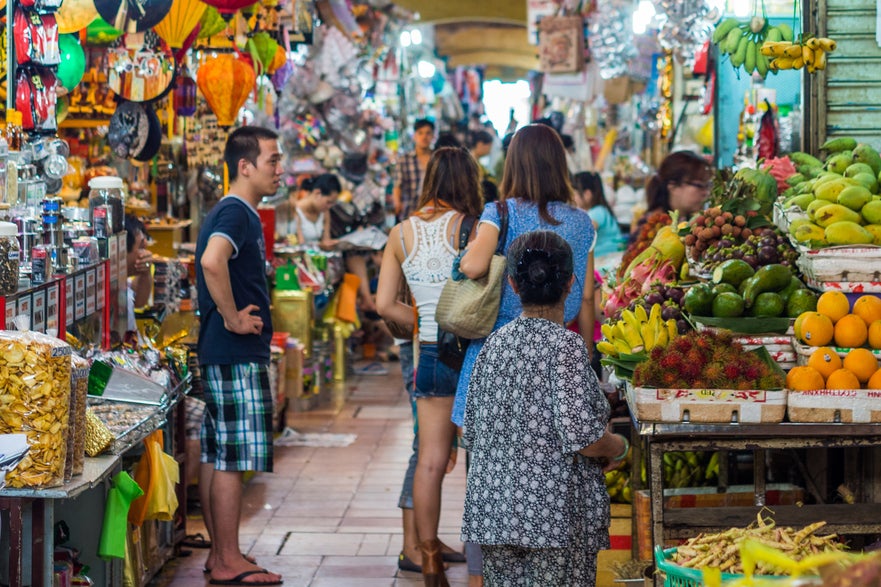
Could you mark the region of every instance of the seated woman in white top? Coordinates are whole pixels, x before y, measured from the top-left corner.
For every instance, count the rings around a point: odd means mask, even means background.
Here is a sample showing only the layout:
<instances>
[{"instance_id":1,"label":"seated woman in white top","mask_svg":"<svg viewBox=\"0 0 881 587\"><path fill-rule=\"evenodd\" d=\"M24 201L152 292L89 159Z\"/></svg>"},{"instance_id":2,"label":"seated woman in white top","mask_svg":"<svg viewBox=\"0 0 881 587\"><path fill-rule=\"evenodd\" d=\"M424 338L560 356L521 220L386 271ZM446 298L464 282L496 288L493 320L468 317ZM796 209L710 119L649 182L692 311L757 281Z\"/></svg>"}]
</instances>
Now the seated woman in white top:
<instances>
[{"instance_id":1,"label":"seated woman in white top","mask_svg":"<svg viewBox=\"0 0 881 587\"><path fill-rule=\"evenodd\" d=\"M298 244L315 244L326 250L332 249L337 242L331 238L330 229L330 217L329 210L334 205L341 190L341 184L336 175L327 173L305 180L302 185L300 193L305 194L295 203L294 212L288 222L287 231L288 235L296 235Z\"/></svg>"}]
</instances>

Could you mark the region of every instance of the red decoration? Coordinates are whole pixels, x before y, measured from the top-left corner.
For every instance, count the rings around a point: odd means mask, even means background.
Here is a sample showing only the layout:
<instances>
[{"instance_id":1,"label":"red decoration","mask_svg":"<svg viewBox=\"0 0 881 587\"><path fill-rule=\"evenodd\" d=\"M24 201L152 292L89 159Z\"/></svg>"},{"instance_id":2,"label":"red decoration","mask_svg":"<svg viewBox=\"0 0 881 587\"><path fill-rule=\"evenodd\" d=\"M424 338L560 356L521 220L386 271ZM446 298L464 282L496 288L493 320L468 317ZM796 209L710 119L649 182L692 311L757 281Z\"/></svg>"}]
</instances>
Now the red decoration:
<instances>
[{"instance_id":1,"label":"red decoration","mask_svg":"<svg viewBox=\"0 0 881 587\"><path fill-rule=\"evenodd\" d=\"M248 95L254 88L256 80L256 74L252 66L243 58L238 55L230 53L220 53L201 64L198 71L197 82L199 88L218 119L218 126L228 127L234 124L239 111L247 99Z\"/></svg>"},{"instance_id":2,"label":"red decoration","mask_svg":"<svg viewBox=\"0 0 881 587\"><path fill-rule=\"evenodd\" d=\"M204 0L206 4L215 7L223 18L228 21L239 9L255 4L255 0Z\"/></svg>"}]
</instances>

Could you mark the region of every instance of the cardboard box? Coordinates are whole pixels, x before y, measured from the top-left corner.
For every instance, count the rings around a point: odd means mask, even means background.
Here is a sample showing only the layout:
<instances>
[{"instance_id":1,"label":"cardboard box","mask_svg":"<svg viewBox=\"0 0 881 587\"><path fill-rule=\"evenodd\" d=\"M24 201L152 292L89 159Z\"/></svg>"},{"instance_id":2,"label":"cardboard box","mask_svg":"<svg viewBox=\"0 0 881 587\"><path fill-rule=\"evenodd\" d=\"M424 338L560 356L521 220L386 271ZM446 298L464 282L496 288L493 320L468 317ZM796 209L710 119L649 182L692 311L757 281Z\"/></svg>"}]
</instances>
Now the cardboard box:
<instances>
[{"instance_id":1,"label":"cardboard box","mask_svg":"<svg viewBox=\"0 0 881 587\"><path fill-rule=\"evenodd\" d=\"M664 489L664 509L699 507L699 508L753 506L755 493L753 485L734 485L728 487L727 492L719 493L717 487ZM634 495L637 535L637 553L640 560L651 560L653 549L651 535L652 529L651 502L649 490L638 490ZM793 505L804 500L804 489L790 484L767 484L765 496L767 506L784 505ZM668 541L664 547L676 547L677 541Z\"/></svg>"},{"instance_id":2,"label":"cardboard box","mask_svg":"<svg viewBox=\"0 0 881 587\"><path fill-rule=\"evenodd\" d=\"M613 569L613 564L625 562L631 559L632 553L632 543L633 507L629 504L611 504L611 522L609 530L611 549L598 552L596 587L619 587L614 581L617 577Z\"/></svg>"},{"instance_id":3,"label":"cardboard box","mask_svg":"<svg viewBox=\"0 0 881 587\"><path fill-rule=\"evenodd\" d=\"M642 422L673 422L748 423L781 423L786 412L787 390L735 390L713 389L672 389L633 387L628 385L625 392L628 396L628 404L636 410L635 417Z\"/></svg>"}]
</instances>

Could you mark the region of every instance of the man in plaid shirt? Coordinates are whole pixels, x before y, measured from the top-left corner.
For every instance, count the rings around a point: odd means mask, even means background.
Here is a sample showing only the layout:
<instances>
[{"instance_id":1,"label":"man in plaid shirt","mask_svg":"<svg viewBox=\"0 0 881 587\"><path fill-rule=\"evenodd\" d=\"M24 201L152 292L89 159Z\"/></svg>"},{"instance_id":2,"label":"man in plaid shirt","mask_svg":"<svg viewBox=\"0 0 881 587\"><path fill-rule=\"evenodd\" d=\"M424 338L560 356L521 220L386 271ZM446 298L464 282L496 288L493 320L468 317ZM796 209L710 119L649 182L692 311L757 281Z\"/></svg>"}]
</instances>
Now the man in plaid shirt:
<instances>
[{"instance_id":1,"label":"man in plaid shirt","mask_svg":"<svg viewBox=\"0 0 881 587\"><path fill-rule=\"evenodd\" d=\"M432 145L435 133L435 126L433 122L427 119L417 119L414 124L414 152L402 155L398 161L393 195L394 209L399 222L410 216L420 196L425 171L432 152Z\"/></svg>"}]
</instances>

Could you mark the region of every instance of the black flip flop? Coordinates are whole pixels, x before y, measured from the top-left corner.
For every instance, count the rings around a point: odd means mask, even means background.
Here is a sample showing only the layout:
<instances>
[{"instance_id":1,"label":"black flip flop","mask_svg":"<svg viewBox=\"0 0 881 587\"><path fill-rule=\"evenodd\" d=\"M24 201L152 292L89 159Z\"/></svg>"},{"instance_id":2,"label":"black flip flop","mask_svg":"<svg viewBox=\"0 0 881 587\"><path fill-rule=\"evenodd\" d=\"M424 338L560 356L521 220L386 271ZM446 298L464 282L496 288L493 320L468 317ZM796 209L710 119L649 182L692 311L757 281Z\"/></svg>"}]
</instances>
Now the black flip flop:
<instances>
[{"instance_id":1,"label":"black flip flop","mask_svg":"<svg viewBox=\"0 0 881 587\"><path fill-rule=\"evenodd\" d=\"M442 552L442 561L449 563L463 563L467 562L464 554L456 551L450 552Z\"/></svg>"},{"instance_id":2,"label":"black flip flop","mask_svg":"<svg viewBox=\"0 0 881 587\"><path fill-rule=\"evenodd\" d=\"M200 533L195 533L197 534L188 535L179 543L183 546L191 548L207 549L211 548L211 540L206 539L204 535Z\"/></svg>"},{"instance_id":3,"label":"black flip flop","mask_svg":"<svg viewBox=\"0 0 881 587\"><path fill-rule=\"evenodd\" d=\"M417 573L422 573L422 567L414 562L407 556L401 551L398 558L398 566L399 570Z\"/></svg>"},{"instance_id":4,"label":"black flip flop","mask_svg":"<svg viewBox=\"0 0 881 587\"><path fill-rule=\"evenodd\" d=\"M231 579L226 580L210 579L208 584L217 585L253 586L251 585L261 586L282 585L284 580L270 581L245 581L244 579L250 576L269 573L266 569L259 569L244 572Z\"/></svg>"},{"instance_id":5,"label":"black flip flop","mask_svg":"<svg viewBox=\"0 0 881 587\"><path fill-rule=\"evenodd\" d=\"M257 559L250 555L242 555L244 559L252 564L257 564ZM204 567L203 570L203 574L207 574L211 573L211 569L207 568L209 567Z\"/></svg>"}]
</instances>

